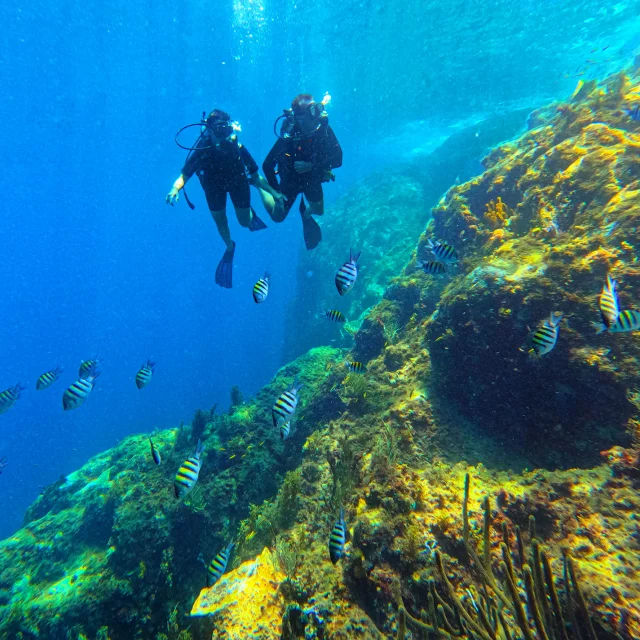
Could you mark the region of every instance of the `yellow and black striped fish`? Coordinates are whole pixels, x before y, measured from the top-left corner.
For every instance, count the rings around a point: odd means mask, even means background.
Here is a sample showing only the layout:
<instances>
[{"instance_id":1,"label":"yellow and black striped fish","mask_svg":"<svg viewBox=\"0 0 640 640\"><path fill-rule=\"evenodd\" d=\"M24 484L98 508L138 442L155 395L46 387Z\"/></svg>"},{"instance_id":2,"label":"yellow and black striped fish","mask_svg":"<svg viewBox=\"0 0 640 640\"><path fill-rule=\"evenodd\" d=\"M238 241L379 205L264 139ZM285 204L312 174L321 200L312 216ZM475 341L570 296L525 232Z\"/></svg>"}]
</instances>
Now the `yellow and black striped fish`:
<instances>
[{"instance_id":1,"label":"yellow and black striped fish","mask_svg":"<svg viewBox=\"0 0 640 640\"><path fill-rule=\"evenodd\" d=\"M458 261L458 255L456 249L452 246L446 243L438 241L434 242L429 239L427 241L428 247L439 262L447 264L450 264Z\"/></svg>"},{"instance_id":2,"label":"yellow and black striped fish","mask_svg":"<svg viewBox=\"0 0 640 640\"><path fill-rule=\"evenodd\" d=\"M253 297L255 302L259 304L265 301L269 292L269 288L270 280L272 276L267 272L265 272L264 277L257 281L253 288Z\"/></svg>"},{"instance_id":3,"label":"yellow and black striped fish","mask_svg":"<svg viewBox=\"0 0 640 640\"><path fill-rule=\"evenodd\" d=\"M304 385L298 381L297 375L291 387L282 393L275 402L272 409L272 414L273 424L277 427L283 423L290 421L296 410L298 402L298 392Z\"/></svg>"},{"instance_id":4,"label":"yellow and black striped fish","mask_svg":"<svg viewBox=\"0 0 640 640\"><path fill-rule=\"evenodd\" d=\"M533 349L537 355L541 356L550 352L556 345L559 333L559 324L563 317L563 313L556 313L552 312L549 319L542 324L539 328L535 330L531 336L531 341Z\"/></svg>"},{"instance_id":5,"label":"yellow and black striped fish","mask_svg":"<svg viewBox=\"0 0 640 640\"><path fill-rule=\"evenodd\" d=\"M174 483L175 494L177 498L182 498L188 494L193 488L197 482L202 463L201 457L205 447L202 445L200 440L198 440L197 446L193 455L183 462L176 475Z\"/></svg>"},{"instance_id":6,"label":"yellow and black striped fish","mask_svg":"<svg viewBox=\"0 0 640 640\"><path fill-rule=\"evenodd\" d=\"M343 313L337 310L328 310L322 309L322 313L330 320L333 322L342 324L346 323L346 318Z\"/></svg>"},{"instance_id":7,"label":"yellow and black striped fish","mask_svg":"<svg viewBox=\"0 0 640 640\"><path fill-rule=\"evenodd\" d=\"M54 369L42 374L38 379L36 383L36 389L41 390L45 389L51 386L59 377L63 370L61 367Z\"/></svg>"},{"instance_id":8,"label":"yellow and black striped fish","mask_svg":"<svg viewBox=\"0 0 640 640\"><path fill-rule=\"evenodd\" d=\"M151 438L149 438L149 440L151 451L152 458L154 462L157 466L161 464L161 457L160 453L158 449L153 442Z\"/></svg>"},{"instance_id":9,"label":"yellow and black striped fish","mask_svg":"<svg viewBox=\"0 0 640 640\"><path fill-rule=\"evenodd\" d=\"M443 275L446 271L446 267L443 263L436 261L419 261L418 264L425 273L429 275Z\"/></svg>"},{"instance_id":10,"label":"yellow and black striped fish","mask_svg":"<svg viewBox=\"0 0 640 640\"><path fill-rule=\"evenodd\" d=\"M154 371L155 363L149 359L146 364L147 365L142 365L136 375L135 380L137 388L141 389L147 385L150 381L152 377Z\"/></svg>"},{"instance_id":11,"label":"yellow and black striped fish","mask_svg":"<svg viewBox=\"0 0 640 640\"><path fill-rule=\"evenodd\" d=\"M357 262L361 253L361 252L354 254L350 248L350 259L342 265L336 274L335 279L335 283L338 291L341 296L350 291L356 281L359 269Z\"/></svg>"},{"instance_id":12,"label":"yellow and black striped fish","mask_svg":"<svg viewBox=\"0 0 640 640\"><path fill-rule=\"evenodd\" d=\"M93 371L94 371L101 360L97 358L81 361L78 375L80 379L86 378L91 375L93 375Z\"/></svg>"},{"instance_id":13,"label":"yellow and black striped fish","mask_svg":"<svg viewBox=\"0 0 640 640\"><path fill-rule=\"evenodd\" d=\"M367 369L363 363L355 361L345 361L345 364L350 371L356 373L362 373Z\"/></svg>"},{"instance_id":14,"label":"yellow and black striped fish","mask_svg":"<svg viewBox=\"0 0 640 640\"><path fill-rule=\"evenodd\" d=\"M607 274L607 279L599 299L599 306L603 323L605 327L609 329L617 323L620 312L617 291L617 282L613 280Z\"/></svg>"},{"instance_id":15,"label":"yellow and black striped fish","mask_svg":"<svg viewBox=\"0 0 640 640\"><path fill-rule=\"evenodd\" d=\"M63 394L63 408L65 411L77 408L84 403L90 393L93 389L95 380L101 373L96 371L94 366L85 378L81 378L68 387Z\"/></svg>"},{"instance_id":16,"label":"yellow and black striped fish","mask_svg":"<svg viewBox=\"0 0 640 640\"><path fill-rule=\"evenodd\" d=\"M14 386L0 392L0 414L2 414L12 407L20 396L20 392L26 389L26 387L24 387L19 383Z\"/></svg>"},{"instance_id":17,"label":"yellow and black striped fish","mask_svg":"<svg viewBox=\"0 0 640 640\"><path fill-rule=\"evenodd\" d=\"M226 569L234 543L232 542L227 545L227 547L218 553L211 562L207 569L208 573L207 580L207 587L213 586L220 578L224 573Z\"/></svg>"},{"instance_id":18,"label":"yellow and black striped fish","mask_svg":"<svg viewBox=\"0 0 640 640\"><path fill-rule=\"evenodd\" d=\"M620 312L617 322L607 329L610 333L624 332L640 331L640 311L634 310L625 310Z\"/></svg>"},{"instance_id":19,"label":"yellow and black striped fish","mask_svg":"<svg viewBox=\"0 0 640 640\"><path fill-rule=\"evenodd\" d=\"M287 439L290 434L291 426L291 422L289 421L284 423L280 425L280 431L281 439L283 440Z\"/></svg>"},{"instance_id":20,"label":"yellow and black striped fish","mask_svg":"<svg viewBox=\"0 0 640 640\"><path fill-rule=\"evenodd\" d=\"M344 554L344 549L346 541L346 527L343 508L341 506L339 518L335 523L330 535L329 547L330 559L334 565Z\"/></svg>"}]
</instances>

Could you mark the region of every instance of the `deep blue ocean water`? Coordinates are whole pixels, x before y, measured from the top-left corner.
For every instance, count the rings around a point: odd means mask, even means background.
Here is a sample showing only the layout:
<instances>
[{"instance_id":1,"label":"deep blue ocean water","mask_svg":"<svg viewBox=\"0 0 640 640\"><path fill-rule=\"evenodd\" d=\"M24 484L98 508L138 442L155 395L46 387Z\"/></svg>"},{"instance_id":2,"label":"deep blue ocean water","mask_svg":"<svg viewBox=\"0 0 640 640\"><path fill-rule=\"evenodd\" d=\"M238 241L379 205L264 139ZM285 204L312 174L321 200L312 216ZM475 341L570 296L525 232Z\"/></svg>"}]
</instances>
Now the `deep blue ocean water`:
<instances>
[{"instance_id":1,"label":"deep blue ocean water","mask_svg":"<svg viewBox=\"0 0 640 640\"><path fill-rule=\"evenodd\" d=\"M285 223L253 235L239 228L229 204L232 234L237 243L233 291L214 285L214 270L223 250L196 179L187 190L198 208L192 212L182 200L172 209L163 202L187 155L172 142L176 131L216 106L226 110L243 125L240 138L260 164L274 141L273 122L298 92L331 93L330 120L345 153L336 184L326 189L327 207L359 177L430 148L456 128L514 107L537 106L570 94L579 78L600 77L631 63L640 48L637 2L608 3L583 1L389 2L135 2L89 2L5 3L0 9L3 37L0 41L2 147L0 181L2 200L0 327L0 390L21 382L29 387L14 407L0 417L0 453L11 463L0 477L0 537L20 527L23 511L42 488L127 434L188 423L196 408L227 407L231 385L237 384L246 395L256 392L283 363L281 353L286 305L296 291L295 263L303 247L299 218L295 209ZM102 375L88 401L76 411L62 412L61 393L76 377L81 359L100 355ZM254 305L250 288L266 269L277 274L267 305ZM159 363L149 388L136 390L134 373L149 356ZM66 367L61 381L49 390L35 392L36 377L57 365Z\"/></svg>"}]
</instances>

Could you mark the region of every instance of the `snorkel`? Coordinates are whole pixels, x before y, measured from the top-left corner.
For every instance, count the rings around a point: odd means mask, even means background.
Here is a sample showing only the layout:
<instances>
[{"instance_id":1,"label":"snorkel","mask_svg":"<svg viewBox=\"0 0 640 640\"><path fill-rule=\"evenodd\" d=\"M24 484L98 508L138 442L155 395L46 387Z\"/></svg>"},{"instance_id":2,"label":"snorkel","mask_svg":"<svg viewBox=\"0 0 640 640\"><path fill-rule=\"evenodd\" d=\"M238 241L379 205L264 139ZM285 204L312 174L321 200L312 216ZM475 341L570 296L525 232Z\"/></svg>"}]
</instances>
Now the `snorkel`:
<instances>
[{"instance_id":1,"label":"snorkel","mask_svg":"<svg viewBox=\"0 0 640 640\"><path fill-rule=\"evenodd\" d=\"M281 139L286 139L299 140L305 138L314 134L324 126L328 120L328 116L325 109L331 100L331 95L327 93L319 103L311 99L302 101L295 107L288 109L284 109L282 114L275 121L273 127L274 134ZM315 127L309 131L302 131L298 125L299 120L305 117L310 117L318 121ZM278 122L283 121L278 132Z\"/></svg>"}]
</instances>

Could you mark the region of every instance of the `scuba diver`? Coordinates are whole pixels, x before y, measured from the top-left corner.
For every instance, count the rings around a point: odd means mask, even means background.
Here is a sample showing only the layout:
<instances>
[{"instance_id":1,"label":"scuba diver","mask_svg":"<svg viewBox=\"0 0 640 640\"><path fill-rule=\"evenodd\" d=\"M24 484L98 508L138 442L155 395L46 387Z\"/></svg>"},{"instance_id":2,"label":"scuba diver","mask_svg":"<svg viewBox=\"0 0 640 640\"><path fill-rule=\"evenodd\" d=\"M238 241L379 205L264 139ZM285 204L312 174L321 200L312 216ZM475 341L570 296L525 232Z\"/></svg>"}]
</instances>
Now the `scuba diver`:
<instances>
[{"instance_id":1,"label":"scuba diver","mask_svg":"<svg viewBox=\"0 0 640 640\"><path fill-rule=\"evenodd\" d=\"M328 122L325 106L331 98L327 94L321 102L315 102L311 94L299 94L292 102L291 108L284 111L274 124L274 132L279 137L263 163L263 172L270 186L283 194L286 200L273 198L271 193L261 190L260 194L265 207L274 222L281 222L286 218L298 195L302 193L299 210L302 216L303 232L306 247L310 250L316 247L322 239L321 227L311 216L324 214L323 182L336 180L331 170L342 166L342 149ZM284 120L279 134L276 129L279 120ZM308 200L308 208L304 201L304 195ZM278 173L280 182L276 177Z\"/></svg>"},{"instance_id":2,"label":"scuba diver","mask_svg":"<svg viewBox=\"0 0 640 640\"><path fill-rule=\"evenodd\" d=\"M200 124L183 127L176 136L176 143L182 148L190 150L180 175L165 198L166 203L173 206L179 200L179 193L182 189L187 203L194 209L183 187L196 172L203 188L209 209L222 239L226 245L226 250L216 270L215 282L225 288L232 288L232 274L235 243L231 238L226 212L227 192L234 206L239 224L251 231L261 230L267 227L250 205L250 184L266 192L275 201L279 202L285 198L259 174L258 166L246 148L238 141L235 131L239 126L232 122L228 113L215 108ZM183 130L194 126L201 127L201 133L194 147L185 147L178 142L178 137Z\"/></svg>"}]
</instances>

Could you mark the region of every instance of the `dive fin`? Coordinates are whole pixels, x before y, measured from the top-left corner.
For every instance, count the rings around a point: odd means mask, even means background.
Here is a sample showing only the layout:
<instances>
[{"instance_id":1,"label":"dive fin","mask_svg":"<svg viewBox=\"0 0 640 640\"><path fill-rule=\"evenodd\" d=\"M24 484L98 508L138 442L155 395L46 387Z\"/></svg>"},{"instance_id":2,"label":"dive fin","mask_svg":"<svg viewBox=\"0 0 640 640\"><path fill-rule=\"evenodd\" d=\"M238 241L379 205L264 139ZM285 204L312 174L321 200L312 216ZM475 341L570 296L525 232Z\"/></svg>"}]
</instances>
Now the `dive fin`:
<instances>
[{"instance_id":1,"label":"dive fin","mask_svg":"<svg viewBox=\"0 0 640 640\"><path fill-rule=\"evenodd\" d=\"M307 250L311 250L318 246L318 245L322 239L322 233L320 225L311 217L308 218L302 215L302 219L304 240Z\"/></svg>"},{"instance_id":2,"label":"dive fin","mask_svg":"<svg viewBox=\"0 0 640 640\"><path fill-rule=\"evenodd\" d=\"M223 288L232 288L232 281L233 259L236 245L234 241L232 249L227 249L224 254L216 269L215 282Z\"/></svg>"},{"instance_id":3,"label":"dive fin","mask_svg":"<svg viewBox=\"0 0 640 640\"><path fill-rule=\"evenodd\" d=\"M261 230L267 228L267 226L258 216L255 212L253 208L250 209L252 214L251 221L249 227L248 227L251 232Z\"/></svg>"}]
</instances>

